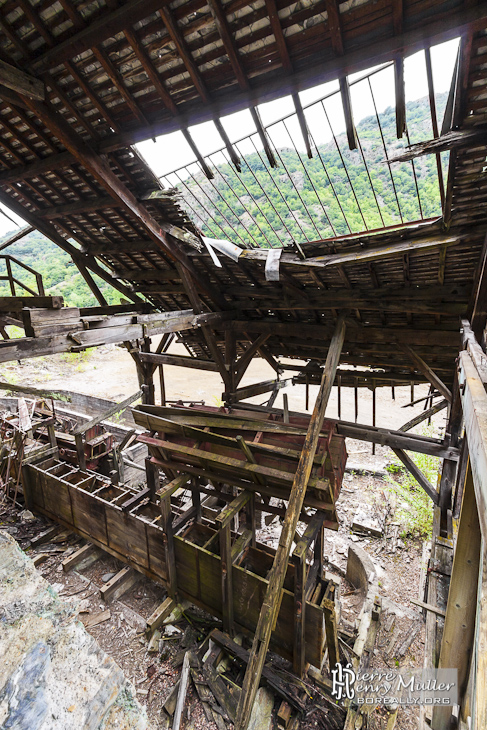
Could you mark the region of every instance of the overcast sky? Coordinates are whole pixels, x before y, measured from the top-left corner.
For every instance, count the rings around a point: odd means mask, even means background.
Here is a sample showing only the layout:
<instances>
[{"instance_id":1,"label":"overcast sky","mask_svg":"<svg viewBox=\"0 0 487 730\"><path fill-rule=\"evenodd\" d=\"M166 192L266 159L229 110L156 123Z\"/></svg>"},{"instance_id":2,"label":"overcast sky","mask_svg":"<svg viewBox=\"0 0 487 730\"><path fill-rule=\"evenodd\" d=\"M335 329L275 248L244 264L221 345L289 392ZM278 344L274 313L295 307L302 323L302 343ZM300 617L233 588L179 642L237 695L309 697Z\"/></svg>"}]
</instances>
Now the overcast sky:
<instances>
[{"instance_id":1,"label":"overcast sky","mask_svg":"<svg viewBox=\"0 0 487 730\"><path fill-rule=\"evenodd\" d=\"M180 131L157 138L155 143L151 141L140 143L137 147L159 177L173 170L194 161L194 156ZM437 94L449 90L458 47L458 39L431 48L434 87ZM405 83L406 101L411 101L424 97L428 93L424 52L422 51L405 59ZM393 69L389 67L374 75L371 79L376 104L379 113L394 105L394 88ZM189 128L194 140L203 155L210 154L221 148L223 143L213 123L209 122ZM352 105L355 122L375 113L368 82L360 82L351 86ZM245 111L222 118L222 122L231 141L236 141L255 131L250 112ZM262 105L258 108L264 125L268 125L295 111L290 96L277 101ZM330 128L322 124L323 114L312 107L306 111L307 121L316 144L322 144L331 138ZM331 125L335 134L344 132L343 114L338 94L326 103ZM338 89L338 82L330 82L300 93L301 103L305 106ZM277 147L289 145L289 138L282 124L272 130L272 140ZM0 215L0 235L16 229L4 215ZM23 221L4 207L0 206L19 226L26 225ZM301 134L292 134L298 147L303 144ZM362 72L349 77L350 83L363 76ZM240 147L241 152L245 154L245 147Z\"/></svg>"}]
</instances>

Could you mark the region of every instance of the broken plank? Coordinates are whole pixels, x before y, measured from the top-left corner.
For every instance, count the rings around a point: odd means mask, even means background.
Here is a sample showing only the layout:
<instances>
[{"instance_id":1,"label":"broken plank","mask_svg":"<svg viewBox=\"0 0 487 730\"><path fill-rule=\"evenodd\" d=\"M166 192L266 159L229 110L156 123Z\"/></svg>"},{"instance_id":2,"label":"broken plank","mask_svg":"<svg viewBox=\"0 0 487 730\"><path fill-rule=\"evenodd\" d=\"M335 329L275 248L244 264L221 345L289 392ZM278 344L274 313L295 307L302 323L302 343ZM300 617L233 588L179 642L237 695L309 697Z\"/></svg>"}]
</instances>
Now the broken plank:
<instances>
[{"instance_id":1,"label":"broken plank","mask_svg":"<svg viewBox=\"0 0 487 730\"><path fill-rule=\"evenodd\" d=\"M104 611L97 614L87 616L82 618L81 620L86 630L87 629L92 628L110 619L111 617L111 613L109 609Z\"/></svg>"},{"instance_id":2,"label":"broken plank","mask_svg":"<svg viewBox=\"0 0 487 730\"><path fill-rule=\"evenodd\" d=\"M147 633L152 634L164 621L173 611L177 605L175 601L171 597L167 597L154 611L147 620Z\"/></svg>"},{"instance_id":3,"label":"broken plank","mask_svg":"<svg viewBox=\"0 0 487 730\"><path fill-rule=\"evenodd\" d=\"M85 545L62 561L63 571L67 572L71 570L82 570L88 567L96 561L102 556L103 551L95 545L90 543Z\"/></svg>"},{"instance_id":4,"label":"broken plank","mask_svg":"<svg viewBox=\"0 0 487 730\"><path fill-rule=\"evenodd\" d=\"M410 602L420 607L437 615L444 617L447 615L445 610L431 604L422 601L418 599L410 598Z\"/></svg>"},{"instance_id":5,"label":"broken plank","mask_svg":"<svg viewBox=\"0 0 487 730\"><path fill-rule=\"evenodd\" d=\"M276 673L270 667L266 665L262 672L262 676L266 683L272 688L274 692L298 711L303 711L306 702L290 690L290 686ZM245 664L248 664L250 652L239 645L218 629L213 629L209 637L217 644L230 654Z\"/></svg>"},{"instance_id":6,"label":"broken plank","mask_svg":"<svg viewBox=\"0 0 487 730\"><path fill-rule=\"evenodd\" d=\"M190 654L187 650L185 654L179 684L179 689L177 701L174 714L173 726L173 730L179 730L187 692L190 668Z\"/></svg>"},{"instance_id":7,"label":"broken plank","mask_svg":"<svg viewBox=\"0 0 487 730\"><path fill-rule=\"evenodd\" d=\"M100 596L105 603L109 603L112 601L116 600L128 590L141 578L141 574L136 571L132 568L127 566L121 570L100 589Z\"/></svg>"}]
</instances>

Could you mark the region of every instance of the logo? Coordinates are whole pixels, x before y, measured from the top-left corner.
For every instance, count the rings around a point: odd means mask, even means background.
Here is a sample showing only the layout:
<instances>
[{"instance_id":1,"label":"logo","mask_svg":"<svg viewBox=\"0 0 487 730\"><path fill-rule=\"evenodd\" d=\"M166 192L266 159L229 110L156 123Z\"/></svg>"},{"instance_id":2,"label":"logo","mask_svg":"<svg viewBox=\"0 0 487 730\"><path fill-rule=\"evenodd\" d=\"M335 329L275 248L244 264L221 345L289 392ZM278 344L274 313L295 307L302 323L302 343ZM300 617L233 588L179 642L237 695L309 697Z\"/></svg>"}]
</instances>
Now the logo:
<instances>
[{"instance_id":1,"label":"logo","mask_svg":"<svg viewBox=\"0 0 487 730\"><path fill-rule=\"evenodd\" d=\"M349 662L346 666L338 663L332 671L332 696L341 704L370 705L457 705L458 694L457 669L393 669L387 668L364 671L353 668Z\"/></svg>"}]
</instances>

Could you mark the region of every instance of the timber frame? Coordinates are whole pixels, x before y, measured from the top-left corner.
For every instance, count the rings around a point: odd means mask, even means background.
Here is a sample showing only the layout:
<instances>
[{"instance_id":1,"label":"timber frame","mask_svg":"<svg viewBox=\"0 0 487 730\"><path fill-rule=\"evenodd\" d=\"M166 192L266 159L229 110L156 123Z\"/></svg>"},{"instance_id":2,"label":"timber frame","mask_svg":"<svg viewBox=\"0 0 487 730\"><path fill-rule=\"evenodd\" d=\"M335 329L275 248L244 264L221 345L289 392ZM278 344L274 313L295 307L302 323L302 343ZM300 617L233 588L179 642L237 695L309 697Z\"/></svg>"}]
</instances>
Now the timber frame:
<instances>
[{"instance_id":1,"label":"timber frame","mask_svg":"<svg viewBox=\"0 0 487 730\"><path fill-rule=\"evenodd\" d=\"M320 669L326 648L330 669L339 658L332 584L324 578L323 530L337 528L336 488L341 472L332 460L346 436L390 447L432 501L435 517L426 595L426 667L457 667L459 680L459 727L481 730L487 726L487 185L484 178L487 149L487 2L390 0L282 2L133 0L110 2L0 0L0 202L27 224L0 245L1 252L37 230L70 255L98 305L88 308L65 307L61 296L46 295L42 278L7 252L0 257L11 296L0 297L0 363L116 343L131 353L140 387L130 398L106 408L105 418L141 399L133 418L148 431L137 438L148 447L144 488L134 493L115 472L110 481L85 468L85 430L104 419L100 414L73 433L79 465L69 467L59 458L50 421L49 447L23 465L23 487L31 508L47 514L166 586L171 597L183 596L221 616L227 635L243 630L254 640L236 714L236 730L246 730L269 647L280 651L300 676L311 661ZM246 163L221 119L247 109L262 147L262 163L267 180L282 162L259 111L261 104L290 94L308 158L317 154L300 93L324 81L337 80L349 149L361 148L353 114L350 75L384 63L393 66L397 139L408 133L403 60L424 49L433 136L383 161L390 167L429 154L435 155L442 215L348 234L293 242L279 251L219 241L220 249L209 248L178 189L163 185L133 144L164 134L181 131L205 184L212 185L214 164L195 144L194 125L212 121L236 175ZM169 366L213 372L221 377L223 407L218 413L167 402ZM423 412L395 431L377 425L376 388L409 386L414 406L416 384L430 385ZM441 128L437 119L430 46L460 37L454 75ZM275 553L256 543L256 516L263 512L283 518L282 535ZM438 486L430 483L408 453L431 454L444 460ZM447 426L441 440L410 433L417 424L444 410ZM297 384L305 386L305 414L290 411L286 393L281 410L273 407L280 391ZM273 376L257 383L245 381L251 361L258 356L268 362ZM359 388L373 391L372 425L359 423ZM341 420L341 388L354 389L355 424ZM426 722L434 730L449 730L452 708L436 708ZM333 387L337 388L339 418L330 425L324 414ZM120 295L121 304L109 307L97 277ZM254 589L261 598L251 611L241 610ZM299 518L308 525L291 551ZM9 340L9 326L23 327L24 337ZM169 349L175 338L187 348L184 356ZM444 181L441 154L449 152L448 175ZM264 407L246 402L257 395L268 399ZM279 433L279 444L265 442L267 433ZM319 387L315 405L308 400L312 385ZM285 507L270 504L271 497L282 499Z\"/></svg>"}]
</instances>

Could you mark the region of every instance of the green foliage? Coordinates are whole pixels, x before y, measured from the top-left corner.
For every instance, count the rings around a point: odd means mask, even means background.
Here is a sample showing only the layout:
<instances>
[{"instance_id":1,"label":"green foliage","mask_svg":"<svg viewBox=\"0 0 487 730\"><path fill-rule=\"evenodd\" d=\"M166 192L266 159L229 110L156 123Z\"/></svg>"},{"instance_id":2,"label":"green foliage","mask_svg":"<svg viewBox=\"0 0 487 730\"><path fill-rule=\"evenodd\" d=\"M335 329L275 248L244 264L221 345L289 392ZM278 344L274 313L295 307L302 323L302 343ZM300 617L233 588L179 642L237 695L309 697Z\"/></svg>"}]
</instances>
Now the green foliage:
<instances>
[{"instance_id":1,"label":"green foliage","mask_svg":"<svg viewBox=\"0 0 487 730\"><path fill-rule=\"evenodd\" d=\"M75 367L75 370L82 372L86 367L87 364L95 350L95 348L87 348L86 350L79 352L68 352L60 354L59 357L63 362L67 364Z\"/></svg>"},{"instance_id":2,"label":"green foliage","mask_svg":"<svg viewBox=\"0 0 487 730\"><path fill-rule=\"evenodd\" d=\"M3 251L1 255L10 255L28 265L42 275L46 295L59 295L64 297L66 306L82 307L97 306L97 301L69 255L63 251L55 244L37 231L34 231ZM33 291L37 291L35 277L13 261L12 270L13 276ZM121 294L94 274L93 277L109 304L120 304ZM0 296L7 296L11 294L8 282L0 281ZM6 275L5 261L0 259L0 275ZM17 286L17 295L28 295L29 291L24 291L21 286ZM0 243L11 235L12 231L0 238Z\"/></svg>"},{"instance_id":3,"label":"green foliage","mask_svg":"<svg viewBox=\"0 0 487 730\"><path fill-rule=\"evenodd\" d=\"M407 470L403 466L401 462L394 456L392 462L387 468L388 473L385 478L388 485L387 491L395 496L397 500L397 506L395 514L395 518L400 521L403 528L403 535L421 536L431 535L433 515L433 506L430 498ZM436 485L440 459L436 457L424 454L410 452L409 456L423 473L432 485ZM423 427L421 435L432 436L434 431L433 427Z\"/></svg>"}]
</instances>

